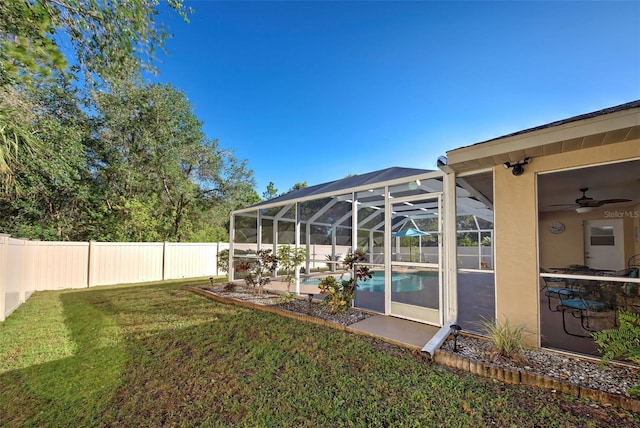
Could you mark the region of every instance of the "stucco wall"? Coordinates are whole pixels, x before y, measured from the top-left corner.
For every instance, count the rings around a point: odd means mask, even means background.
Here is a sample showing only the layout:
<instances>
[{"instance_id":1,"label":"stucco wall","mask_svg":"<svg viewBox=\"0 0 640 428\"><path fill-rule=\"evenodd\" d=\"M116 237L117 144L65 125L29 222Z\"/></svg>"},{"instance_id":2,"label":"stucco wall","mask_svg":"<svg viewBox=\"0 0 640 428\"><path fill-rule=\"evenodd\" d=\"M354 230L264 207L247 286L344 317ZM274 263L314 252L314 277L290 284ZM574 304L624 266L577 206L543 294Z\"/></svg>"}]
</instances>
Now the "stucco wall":
<instances>
[{"instance_id":1,"label":"stucco wall","mask_svg":"<svg viewBox=\"0 0 640 428\"><path fill-rule=\"evenodd\" d=\"M499 318L506 315L512 323L525 325L531 334L526 338L529 345L539 346L539 316L538 237L536 177L537 173L587 166L599 163L631 159L640 157L640 139L627 142L578 150L554 155L534 157L521 176L513 176L511 171L498 166L494 168L494 195L496 271L496 314ZM575 260L574 254L562 254L562 260L543 260L548 264L564 264L565 259L571 263L582 263L582 260ZM570 228L574 231L568 233L579 233L579 242L582 238L582 228ZM639 247L634 241L634 247L625 249L632 252ZM540 243L553 246L553 241ZM556 253L563 250L555 248Z\"/></svg>"}]
</instances>

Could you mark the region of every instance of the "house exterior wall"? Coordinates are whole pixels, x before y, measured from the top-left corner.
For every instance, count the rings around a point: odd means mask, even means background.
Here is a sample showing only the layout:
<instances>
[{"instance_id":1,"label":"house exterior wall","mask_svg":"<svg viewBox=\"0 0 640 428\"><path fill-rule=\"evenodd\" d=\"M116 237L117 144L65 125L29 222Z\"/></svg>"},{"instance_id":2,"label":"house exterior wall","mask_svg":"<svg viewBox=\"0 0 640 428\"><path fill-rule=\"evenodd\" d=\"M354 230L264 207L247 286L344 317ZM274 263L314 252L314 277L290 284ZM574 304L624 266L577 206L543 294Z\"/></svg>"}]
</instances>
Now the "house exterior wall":
<instances>
[{"instance_id":1,"label":"house exterior wall","mask_svg":"<svg viewBox=\"0 0 640 428\"><path fill-rule=\"evenodd\" d=\"M495 186L494 190L496 275L496 317L507 317L513 324L524 324L530 334L526 338L527 344L535 346L540 345L539 316L539 283L538 266L552 262L547 259L537 262L538 254L538 227L545 227L549 219L542 215L538 225L536 178L538 173L550 172L570 168L585 167L599 163L621 161L640 157L640 139L546 156L535 157L521 176L513 176L510 170L504 169L501 165L494 167ZM580 249L574 249L570 252L562 253L562 259L553 260L553 264L565 264L564 260L574 263L583 263L583 259L575 260ZM625 249L631 253L637 253L640 246L637 242L628 242ZM638 223L638 219L632 219L625 222L625 235ZM557 255L565 249L560 247L553 249L553 242L545 239L539 245L550 245ZM580 233L579 242L582 238L582 229L568 225L566 233Z\"/></svg>"}]
</instances>

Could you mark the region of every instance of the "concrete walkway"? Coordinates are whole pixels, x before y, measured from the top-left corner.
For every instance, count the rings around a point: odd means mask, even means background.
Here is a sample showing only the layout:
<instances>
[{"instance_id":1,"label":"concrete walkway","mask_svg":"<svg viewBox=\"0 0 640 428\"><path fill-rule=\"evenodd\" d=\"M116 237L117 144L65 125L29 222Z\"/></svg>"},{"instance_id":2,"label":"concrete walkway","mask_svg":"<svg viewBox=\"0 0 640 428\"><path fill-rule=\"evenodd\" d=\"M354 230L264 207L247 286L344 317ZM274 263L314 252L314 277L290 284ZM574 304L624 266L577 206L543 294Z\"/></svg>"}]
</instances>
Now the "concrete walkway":
<instances>
[{"instance_id":1,"label":"concrete walkway","mask_svg":"<svg viewBox=\"0 0 640 428\"><path fill-rule=\"evenodd\" d=\"M386 341L410 348L421 350L424 346L437 332L439 328L434 326L384 315L375 315L357 323L349 325L349 329L359 333L381 338Z\"/></svg>"}]
</instances>

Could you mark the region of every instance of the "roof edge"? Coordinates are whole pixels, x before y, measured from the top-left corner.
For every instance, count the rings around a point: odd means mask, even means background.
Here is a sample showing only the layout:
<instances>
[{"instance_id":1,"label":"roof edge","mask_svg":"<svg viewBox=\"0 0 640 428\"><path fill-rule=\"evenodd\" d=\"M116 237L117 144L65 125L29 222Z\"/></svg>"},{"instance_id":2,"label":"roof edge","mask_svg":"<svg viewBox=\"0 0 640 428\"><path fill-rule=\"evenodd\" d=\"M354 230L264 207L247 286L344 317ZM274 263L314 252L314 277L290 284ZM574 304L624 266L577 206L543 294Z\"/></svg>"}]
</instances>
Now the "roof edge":
<instances>
[{"instance_id":1,"label":"roof edge","mask_svg":"<svg viewBox=\"0 0 640 428\"><path fill-rule=\"evenodd\" d=\"M447 156L450 166L463 162L471 161L479 156L483 157L499 155L514 150L526 150L556 141L588 135L595 132L611 131L606 126L618 129L623 126L635 126L640 125L640 100L634 101L552 122L547 124L523 130L448 151ZM518 141L518 147L510 147L508 151L503 149L505 145ZM607 125L603 126L605 120Z\"/></svg>"}]
</instances>

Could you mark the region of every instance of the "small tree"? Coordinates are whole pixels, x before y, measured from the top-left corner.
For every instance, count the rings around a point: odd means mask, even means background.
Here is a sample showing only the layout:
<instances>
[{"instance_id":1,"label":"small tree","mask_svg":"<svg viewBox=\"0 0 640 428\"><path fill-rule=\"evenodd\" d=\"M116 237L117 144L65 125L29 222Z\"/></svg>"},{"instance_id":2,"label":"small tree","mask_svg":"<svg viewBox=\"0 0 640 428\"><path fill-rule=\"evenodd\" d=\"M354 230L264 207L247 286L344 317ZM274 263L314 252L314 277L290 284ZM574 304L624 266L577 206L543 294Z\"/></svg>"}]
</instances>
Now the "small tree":
<instances>
[{"instance_id":1,"label":"small tree","mask_svg":"<svg viewBox=\"0 0 640 428\"><path fill-rule=\"evenodd\" d=\"M224 249L217 254L217 262L218 270L227 273L229 272L229 251L228 249Z\"/></svg>"},{"instance_id":2,"label":"small tree","mask_svg":"<svg viewBox=\"0 0 640 428\"><path fill-rule=\"evenodd\" d=\"M334 276L328 276L319 282L319 286L320 292L326 296L322 303L330 305L332 313L347 310L354 297L355 290L358 285L358 281L365 281L373 277L369 267L359 263L366 261L366 253L361 247L353 252L349 252L345 257L343 264L345 270L351 272L351 277L348 279L342 279L339 283Z\"/></svg>"},{"instance_id":3,"label":"small tree","mask_svg":"<svg viewBox=\"0 0 640 428\"><path fill-rule=\"evenodd\" d=\"M257 252L257 259L253 265L249 269L245 277L245 281L248 286L258 287L258 292L262 293L264 286L271 281L271 276L277 268L278 260L276 256L272 254L272 250L268 249L264 249Z\"/></svg>"},{"instance_id":4,"label":"small tree","mask_svg":"<svg viewBox=\"0 0 640 428\"><path fill-rule=\"evenodd\" d=\"M306 260L306 248L296 248L288 245L278 246L277 255L280 266L286 273L285 280L287 283L287 293L291 293L290 289L297 276L297 270Z\"/></svg>"}]
</instances>

